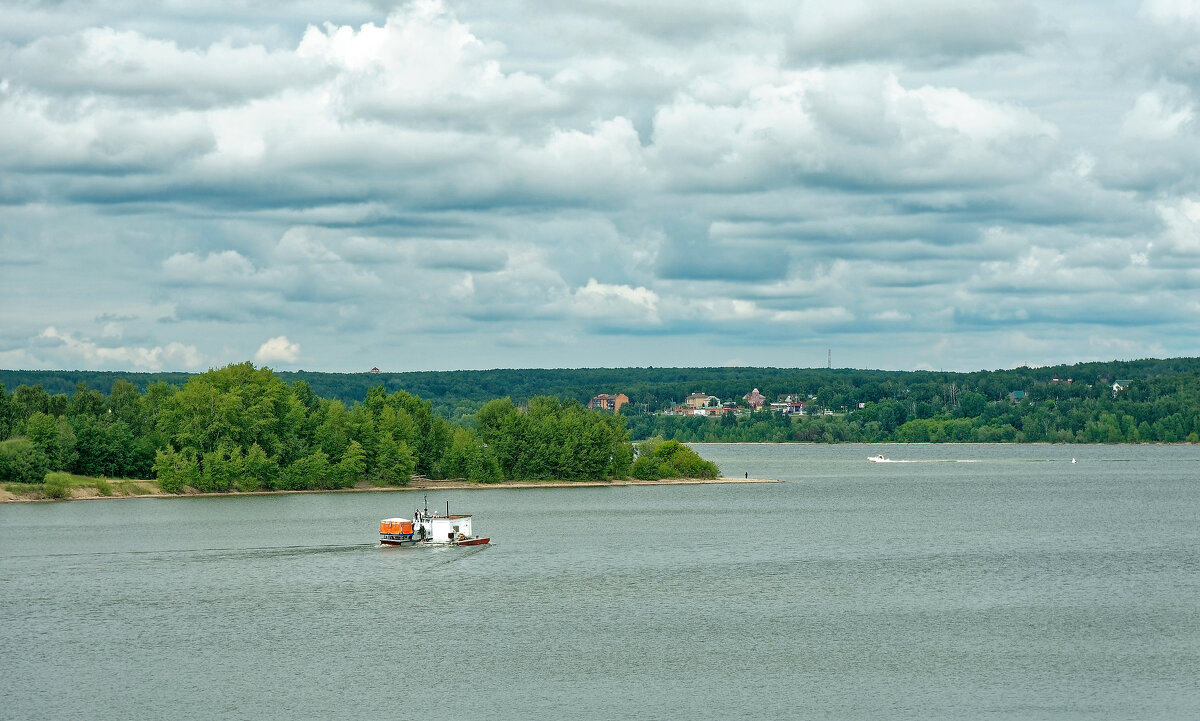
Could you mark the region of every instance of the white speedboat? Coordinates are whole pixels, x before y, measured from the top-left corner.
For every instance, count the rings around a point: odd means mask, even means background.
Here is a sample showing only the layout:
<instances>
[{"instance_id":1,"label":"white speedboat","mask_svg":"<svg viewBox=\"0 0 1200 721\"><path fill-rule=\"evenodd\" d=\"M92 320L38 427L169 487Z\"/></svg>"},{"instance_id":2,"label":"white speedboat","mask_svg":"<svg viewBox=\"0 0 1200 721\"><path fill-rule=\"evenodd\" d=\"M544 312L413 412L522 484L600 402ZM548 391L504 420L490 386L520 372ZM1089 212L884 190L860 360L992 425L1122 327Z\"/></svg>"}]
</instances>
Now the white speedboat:
<instances>
[{"instance_id":1,"label":"white speedboat","mask_svg":"<svg viewBox=\"0 0 1200 721\"><path fill-rule=\"evenodd\" d=\"M878 463L881 462L892 462L891 459L887 458L881 454L877 454L875 455L867 457L869 461Z\"/></svg>"}]
</instances>

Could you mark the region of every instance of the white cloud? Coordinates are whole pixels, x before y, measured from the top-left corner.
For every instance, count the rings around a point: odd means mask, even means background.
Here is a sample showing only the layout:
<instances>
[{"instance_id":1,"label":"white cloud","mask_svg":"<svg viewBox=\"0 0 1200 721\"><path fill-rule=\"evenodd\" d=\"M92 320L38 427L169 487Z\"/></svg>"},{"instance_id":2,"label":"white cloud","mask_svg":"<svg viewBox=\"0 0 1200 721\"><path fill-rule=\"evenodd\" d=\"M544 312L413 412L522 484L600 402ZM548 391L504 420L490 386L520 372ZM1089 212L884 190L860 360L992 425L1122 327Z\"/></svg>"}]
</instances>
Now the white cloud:
<instances>
[{"instance_id":1,"label":"white cloud","mask_svg":"<svg viewBox=\"0 0 1200 721\"><path fill-rule=\"evenodd\" d=\"M260 364L279 362L290 364L295 363L300 357L300 345L289 341L286 336L281 335L272 338L263 343L255 353L255 361Z\"/></svg>"},{"instance_id":2,"label":"white cloud","mask_svg":"<svg viewBox=\"0 0 1200 721\"><path fill-rule=\"evenodd\" d=\"M1164 245L1177 253L1195 256L1200 254L1200 198L1180 198L1172 203L1162 203L1157 207L1165 226L1163 234Z\"/></svg>"},{"instance_id":3,"label":"white cloud","mask_svg":"<svg viewBox=\"0 0 1200 721\"><path fill-rule=\"evenodd\" d=\"M1134 108L1127 113L1122 124L1122 132L1128 139L1156 141L1168 140L1179 135L1182 129L1194 119L1194 110L1190 104L1175 102L1165 99L1157 92L1142 93L1137 99Z\"/></svg>"},{"instance_id":4,"label":"white cloud","mask_svg":"<svg viewBox=\"0 0 1200 721\"><path fill-rule=\"evenodd\" d=\"M737 105L712 106L684 96L660 109L655 119L653 149L662 173L671 175L677 183L700 182L705 187L725 189L753 189L764 184L780 185L808 178L833 184L902 186L963 183L1001 183L1035 175L1046 164L1058 137L1057 127L1018 105L976 98L956 88L904 87L895 75L856 71L813 71L792 76L785 82L751 88Z\"/></svg>"},{"instance_id":5,"label":"white cloud","mask_svg":"<svg viewBox=\"0 0 1200 721\"><path fill-rule=\"evenodd\" d=\"M173 283L180 285L225 285L238 282L255 276L257 272L252 263L236 251L231 250L207 253L203 257L193 252L173 254L162 263L163 274Z\"/></svg>"},{"instance_id":6,"label":"white cloud","mask_svg":"<svg viewBox=\"0 0 1200 721\"><path fill-rule=\"evenodd\" d=\"M319 58L340 72L334 90L339 99L338 105L350 113L395 120L425 119L473 124L481 119L469 116L470 110L503 113L554 103L553 95L538 78L524 73L503 73L495 49L482 42L438 0L419 0L393 12L382 27L369 22L358 29L328 24L322 29L310 25L296 51L299 58Z\"/></svg>"},{"instance_id":7,"label":"white cloud","mask_svg":"<svg viewBox=\"0 0 1200 721\"><path fill-rule=\"evenodd\" d=\"M1143 17L1164 25L1173 25L1179 23L1193 24L1200 27L1200 0L1143 0L1139 9L1139 14Z\"/></svg>"},{"instance_id":8,"label":"white cloud","mask_svg":"<svg viewBox=\"0 0 1200 721\"><path fill-rule=\"evenodd\" d=\"M203 365L203 357L196 347L178 342L172 342L162 346L147 347L137 346L101 346L87 338L77 338L74 334L61 332L52 325L42 331L39 338L52 344L58 344L68 357L83 361L96 368L129 368L159 371L165 369L176 369L197 370Z\"/></svg>"},{"instance_id":9,"label":"white cloud","mask_svg":"<svg viewBox=\"0 0 1200 721\"><path fill-rule=\"evenodd\" d=\"M661 323L658 313L659 295L653 291L640 287L599 283L595 278L590 278L585 286L578 288L574 292L572 302L572 311L576 316L592 319L602 319L615 323L626 323L630 325L652 324L656 325Z\"/></svg>"}]
</instances>

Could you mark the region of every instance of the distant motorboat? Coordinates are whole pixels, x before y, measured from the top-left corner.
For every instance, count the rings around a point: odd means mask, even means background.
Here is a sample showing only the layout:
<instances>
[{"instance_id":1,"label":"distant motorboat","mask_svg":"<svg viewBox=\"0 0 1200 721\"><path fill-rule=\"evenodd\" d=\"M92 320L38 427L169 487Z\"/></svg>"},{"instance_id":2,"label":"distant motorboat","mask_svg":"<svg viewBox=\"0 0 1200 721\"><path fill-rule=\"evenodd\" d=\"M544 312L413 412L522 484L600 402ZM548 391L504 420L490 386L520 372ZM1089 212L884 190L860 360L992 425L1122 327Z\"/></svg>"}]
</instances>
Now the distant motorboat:
<instances>
[{"instance_id":1,"label":"distant motorboat","mask_svg":"<svg viewBox=\"0 0 1200 721\"><path fill-rule=\"evenodd\" d=\"M891 459L887 458L881 454L877 454L873 456L868 456L868 461L877 463L882 462L892 462Z\"/></svg>"}]
</instances>

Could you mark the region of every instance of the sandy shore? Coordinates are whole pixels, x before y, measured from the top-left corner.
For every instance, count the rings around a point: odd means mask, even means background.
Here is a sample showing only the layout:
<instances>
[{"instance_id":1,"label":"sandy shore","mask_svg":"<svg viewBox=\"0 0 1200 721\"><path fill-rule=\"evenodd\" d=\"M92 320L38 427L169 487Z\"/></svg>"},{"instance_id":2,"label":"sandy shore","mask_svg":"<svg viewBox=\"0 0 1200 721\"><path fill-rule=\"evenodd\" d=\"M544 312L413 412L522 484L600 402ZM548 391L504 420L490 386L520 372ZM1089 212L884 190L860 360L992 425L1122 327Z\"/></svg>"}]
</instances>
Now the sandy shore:
<instances>
[{"instance_id":1,"label":"sandy shore","mask_svg":"<svg viewBox=\"0 0 1200 721\"><path fill-rule=\"evenodd\" d=\"M173 498L203 496L219 497L316 493L358 493L445 490L484 490L507 489L609 487L660 485L692 485L754 483L782 483L775 479L739 478L722 477L714 479L666 479L651 481L631 479L608 481L556 481L536 482L510 481L493 484L481 484L452 480L414 479L410 485L401 487L381 487L363 484L350 489L324 490L276 490L268 491L213 493L207 494L191 491L180 494L169 494L158 491L153 481L112 482L113 487L123 483L138 485L139 493L102 496L96 487L88 486L72 488L72 498L60 500L103 500L145 498ZM47 502L54 500L14 494L0 488L0 502Z\"/></svg>"}]
</instances>

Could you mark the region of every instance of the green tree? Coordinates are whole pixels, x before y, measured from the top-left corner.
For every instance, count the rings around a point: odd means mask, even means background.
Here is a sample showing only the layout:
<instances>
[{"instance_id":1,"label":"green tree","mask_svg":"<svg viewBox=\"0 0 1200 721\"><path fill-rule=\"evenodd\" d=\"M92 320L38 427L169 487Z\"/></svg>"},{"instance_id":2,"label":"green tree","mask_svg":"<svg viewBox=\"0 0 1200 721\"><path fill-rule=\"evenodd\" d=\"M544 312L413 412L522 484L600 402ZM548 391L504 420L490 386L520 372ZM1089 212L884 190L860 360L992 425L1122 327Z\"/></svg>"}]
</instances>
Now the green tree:
<instances>
[{"instance_id":1,"label":"green tree","mask_svg":"<svg viewBox=\"0 0 1200 721\"><path fill-rule=\"evenodd\" d=\"M464 478L473 482L492 483L501 480L499 466L476 433L467 428L456 428L450 448L444 456L442 463L442 474L449 478Z\"/></svg>"},{"instance_id":2,"label":"green tree","mask_svg":"<svg viewBox=\"0 0 1200 721\"><path fill-rule=\"evenodd\" d=\"M7 439L12 435L15 429L17 420L17 408L13 397L6 393L4 384L0 382L0 441Z\"/></svg>"},{"instance_id":3,"label":"green tree","mask_svg":"<svg viewBox=\"0 0 1200 721\"><path fill-rule=\"evenodd\" d=\"M369 470L374 480L381 484L391 486L406 486L410 481L417 464L416 459L410 447L403 441L398 441L388 432L381 435L374 467Z\"/></svg>"},{"instance_id":4,"label":"green tree","mask_svg":"<svg viewBox=\"0 0 1200 721\"><path fill-rule=\"evenodd\" d=\"M26 435L45 456L49 462L51 470L61 470L67 468L63 461L64 457L63 442L57 419L45 413L37 412L30 416L26 423Z\"/></svg>"},{"instance_id":5,"label":"green tree","mask_svg":"<svg viewBox=\"0 0 1200 721\"><path fill-rule=\"evenodd\" d=\"M98 417L107 412L104 396L98 391L89 389L85 383L81 382L76 385L75 393L71 396L67 409L67 417L74 418L85 416Z\"/></svg>"},{"instance_id":6,"label":"green tree","mask_svg":"<svg viewBox=\"0 0 1200 721\"><path fill-rule=\"evenodd\" d=\"M366 452L361 444L355 440L350 440L337 466L337 471L335 475L337 479L338 487L345 488L350 488L363 479L367 467Z\"/></svg>"},{"instance_id":7,"label":"green tree","mask_svg":"<svg viewBox=\"0 0 1200 721\"><path fill-rule=\"evenodd\" d=\"M330 463L329 456L319 449L295 461L282 471L281 478L281 487L288 490L324 490L336 487L336 467Z\"/></svg>"},{"instance_id":8,"label":"green tree","mask_svg":"<svg viewBox=\"0 0 1200 721\"><path fill-rule=\"evenodd\" d=\"M199 484L200 474L199 466L194 455L178 451L170 446L166 448L158 450L153 469L161 490L166 493L182 493L187 486L195 487Z\"/></svg>"},{"instance_id":9,"label":"green tree","mask_svg":"<svg viewBox=\"0 0 1200 721\"><path fill-rule=\"evenodd\" d=\"M19 437L0 442L0 482L43 483L49 468L49 461L44 453L29 438Z\"/></svg>"},{"instance_id":10,"label":"green tree","mask_svg":"<svg viewBox=\"0 0 1200 721\"><path fill-rule=\"evenodd\" d=\"M255 443L247 450L243 463L243 475L237 489L241 491L254 491L262 489L268 490L275 488L280 472L278 464L268 456L262 447Z\"/></svg>"}]
</instances>

